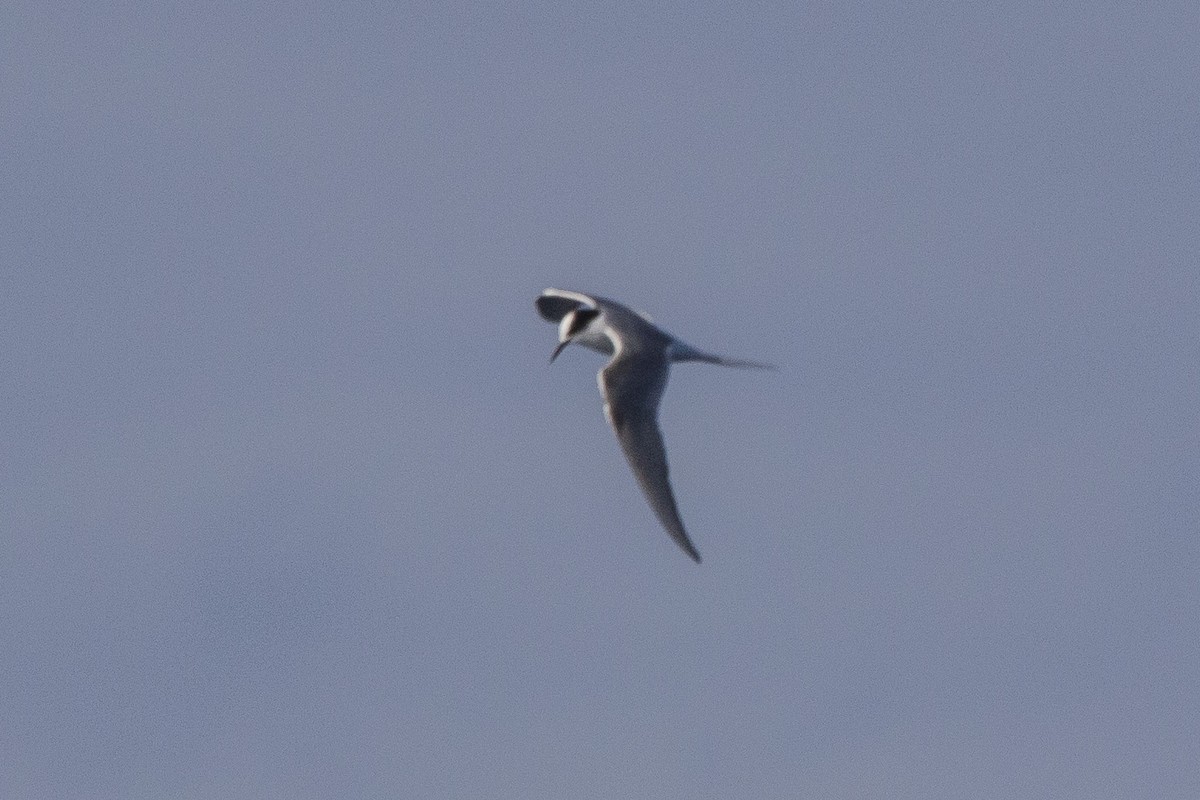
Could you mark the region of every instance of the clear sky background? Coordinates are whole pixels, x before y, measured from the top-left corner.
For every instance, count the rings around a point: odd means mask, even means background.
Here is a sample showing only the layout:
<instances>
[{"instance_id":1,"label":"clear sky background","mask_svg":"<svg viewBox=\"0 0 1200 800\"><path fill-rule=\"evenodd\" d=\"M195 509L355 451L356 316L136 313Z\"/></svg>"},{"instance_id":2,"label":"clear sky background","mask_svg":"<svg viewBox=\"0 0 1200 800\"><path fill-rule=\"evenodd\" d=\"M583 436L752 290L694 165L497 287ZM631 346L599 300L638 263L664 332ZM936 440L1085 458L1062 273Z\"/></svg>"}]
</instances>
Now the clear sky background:
<instances>
[{"instance_id":1,"label":"clear sky background","mask_svg":"<svg viewBox=\"0 0 1200 800\"><path fill-rule=\"evenodd\" d=\"M1200 5L1090 2L1049 4L318 4L6 3L0 15L0 642L0 795L6 798L1073 798L1200 797ZM603 421L594 378L602 357L575 347L548 367L556 331L535 315L532 299L549 285L626 301L697 347L780 364L774 374L685 365L674 370L662 411L678 499L704 565L691 563L656 524Z\"/></svg>"}]
</instances>

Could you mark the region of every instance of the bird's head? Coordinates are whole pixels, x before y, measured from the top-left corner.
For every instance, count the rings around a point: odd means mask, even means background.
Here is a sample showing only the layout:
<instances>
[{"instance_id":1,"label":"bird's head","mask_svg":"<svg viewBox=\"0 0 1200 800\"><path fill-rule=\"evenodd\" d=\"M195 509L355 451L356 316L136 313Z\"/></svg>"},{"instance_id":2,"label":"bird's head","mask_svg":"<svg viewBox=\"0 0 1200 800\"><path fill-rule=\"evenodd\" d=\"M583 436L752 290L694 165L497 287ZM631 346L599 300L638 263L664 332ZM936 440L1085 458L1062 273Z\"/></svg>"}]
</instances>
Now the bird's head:
<instances>
[{"instance_id":1,"label":"bird's head","mask_svg":"<svg viewBox=\"0 0 1200 800\"><path fill-rule=\"evenodd\" d=\"M550 360L553 362L566 346L576 337L588 329L592 322L598 318L600 313L598 309L585 307L581 307L573 310L564 315L559 324L559 342L553 352Z\"/></svg>"}]
</instances>

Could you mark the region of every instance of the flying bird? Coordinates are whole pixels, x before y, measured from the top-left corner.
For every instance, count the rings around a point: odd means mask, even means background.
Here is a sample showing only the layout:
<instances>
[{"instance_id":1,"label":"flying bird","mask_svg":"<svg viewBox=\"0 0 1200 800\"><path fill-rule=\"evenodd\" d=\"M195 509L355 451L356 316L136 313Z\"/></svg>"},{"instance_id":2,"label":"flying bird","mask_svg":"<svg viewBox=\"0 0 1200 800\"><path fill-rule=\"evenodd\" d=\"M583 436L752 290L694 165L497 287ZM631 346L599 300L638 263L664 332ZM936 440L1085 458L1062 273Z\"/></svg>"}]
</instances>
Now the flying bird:
<instances>
[{"instance_id":1,"label":"flying bird","mask_svg":"<svg viewBox=\"0 0 1200 800\"><path fill-rule=\"evenodd\" d=\"M606 418L615 432L625 456L654 513L674 541L698 564L702 559L683 526L669 480L666 451L657 421L657 410L667 382L671 362L697 361L732 367L773 369L772 365L714 355L692 347L655 326L648 318L608 298L549 288L534 301L542 318L558 324L558 343L551 356L551 362L572 342L611 356L597 376Z\"/></svg>"}]
</instances>

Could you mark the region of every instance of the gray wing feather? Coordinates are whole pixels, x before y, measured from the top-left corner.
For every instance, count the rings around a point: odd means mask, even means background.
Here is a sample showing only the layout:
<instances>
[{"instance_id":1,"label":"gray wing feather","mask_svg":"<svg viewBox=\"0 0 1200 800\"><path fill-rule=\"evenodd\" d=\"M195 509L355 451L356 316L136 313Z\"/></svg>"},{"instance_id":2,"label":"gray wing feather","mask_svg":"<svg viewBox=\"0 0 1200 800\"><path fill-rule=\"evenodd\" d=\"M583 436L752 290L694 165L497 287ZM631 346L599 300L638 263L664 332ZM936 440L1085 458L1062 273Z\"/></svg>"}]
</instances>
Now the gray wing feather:
<instances>
[{"instance_id":1,"label":"gray wing feather","mask_svg":"<svg viewBox=\"0 0 1200 800\"><path fill-rule=\"evenodd\" d=\"M595 300L589 296L580 293L548 288L536 299L535 304L540 315L548 321L557 323L569 312L582 307L595 307Z\"/></svg>"},{"instance_id":2,"label":"gray wing feather","mask_svg":"<svg viewBox=\"0 0 1200 800\"><path fill-rule=\"evenodd\" d=\"M667 367L665 359L618 358L609 364L601 374L606 405L605 410L628 462L654 513L675 542L698 564L702 559L689 538L683 525L669 481L669 472L665 446L656 419L657 406L666 385Z\"/></svg>"},{"instance_id":3,"label":"gray wing feather","mask_svg":"<svg viewBox=\"0 0 1200 800\"><path fill-rule=\"evenodd\" d=\"M539 313L545 320L557 323L571 311L584 307L582 303L570 299L543 295L536 298L536 306Z\"/></svg>"}]
</instances>

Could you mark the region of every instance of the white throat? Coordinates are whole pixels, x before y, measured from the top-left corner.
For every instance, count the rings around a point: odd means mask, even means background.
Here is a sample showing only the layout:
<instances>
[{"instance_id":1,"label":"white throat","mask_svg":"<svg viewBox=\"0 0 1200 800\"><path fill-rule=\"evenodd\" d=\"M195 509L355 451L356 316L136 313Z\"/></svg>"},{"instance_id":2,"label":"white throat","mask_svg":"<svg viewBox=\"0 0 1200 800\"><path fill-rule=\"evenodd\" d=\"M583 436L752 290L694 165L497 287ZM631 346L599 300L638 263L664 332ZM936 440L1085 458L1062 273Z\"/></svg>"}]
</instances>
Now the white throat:
<instances>
[{"instance_id":1,"label":"white throat","mask_svg":"<svg viewBox=\"0 0 1200 800\"><path fill-rule=\"evenodd\" d=\"M588 322L584 329L576 333L572 338L575 343L605 354L612 355L615 349L610 330L604 319L604 315L600 314ZM568 314L560 323L560 342L564 338L569 327L574 318L574 314Z\"/></svg>"}]
</instances>

